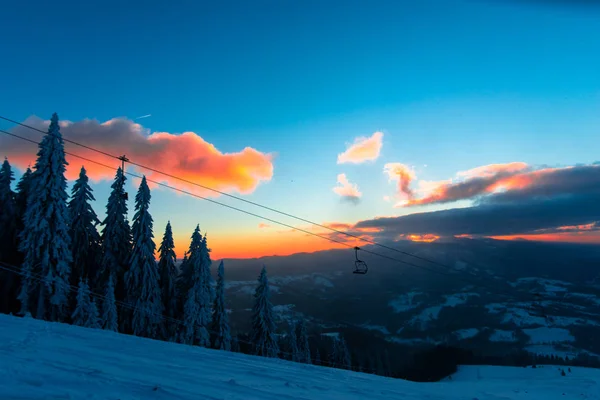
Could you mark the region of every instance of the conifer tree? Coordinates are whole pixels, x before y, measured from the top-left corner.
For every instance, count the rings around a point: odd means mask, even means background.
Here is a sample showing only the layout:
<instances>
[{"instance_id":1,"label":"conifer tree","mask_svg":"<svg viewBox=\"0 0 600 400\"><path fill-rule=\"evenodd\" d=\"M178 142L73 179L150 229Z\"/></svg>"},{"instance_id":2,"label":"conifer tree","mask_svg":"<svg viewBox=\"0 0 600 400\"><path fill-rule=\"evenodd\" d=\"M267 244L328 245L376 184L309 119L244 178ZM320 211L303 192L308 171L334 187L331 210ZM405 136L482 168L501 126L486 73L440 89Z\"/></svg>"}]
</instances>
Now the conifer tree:
<instances>
[{"instance_id":1,"label":"conifer tree","mask_svg":"<svg viewBox=\"0 0 600 400\"><path fill-rule=\"evenodd\" d=\"M73 252L73 266L71 276L71 283L74 285L80 278L87 279L90 283L90 287L95 288L95 282L98 272L97 268L101 260L100 236L96 228L100 222L95 212L90 205L90 201L95 201L91 188L88 183L88 177L85 169L82 165L79 176L73 185L71 199L68 206L70 214L71 220L70 232Z\"/></svg>"},{"instance_id":2,"label":"conifer tree","mask_svg":"<svg viewBox=\"0 0 600 400\"><path fill-rule=\"evenodd\" d=\"M213 307L213 318L211 326L211 330L213 333L213 348L229 351L231 350L231 337L228 316L226 311L224 295L225 295L224 266L223 260L221 261L218 268L218 272L216 290L216 294Z\"/></svg>"},{"instance_id":3,"label":"conifer tree","mask_svg":"<svg viewBox=\"0 0 600 400\"><path fill-rule=\"evenodd\" d=\"M9 263L13 263L14 259L16 240L17 219L18 217L15 194L11 188L11 184L14 179L14 174L6 157L0 169L0 256L0 260Z\"/></svg>"},{"instance_id":4,"label":"conifer tree","mask_svg":"<svg viewBox=\"0 0 600 400\"><path fill-rule=\"evenodd\" d=\"M258 280L258 286L254 293L255 303L253 307L251 341L254 347L254 353L257 355L274 358L278 357L279 349L275 332L276 328L273 313L273 307L270 298L270 292L266 268L264 265Z\"/></svg>"},{"instance_id":5,"label":"conifer tree","mask_svg":"<svg viewBox=\"0 0 600 400\"><path fill-rule=\"evenodd\" d=\"M48 131L39 145L37 159L31 179L26 211L24 218L24 228L21 234L20 250L24 253L23 272L38 274L45 278L40 284L30 276L23 278L19 295L22 311L26 313L29 309L29 296L32 292L37 303L35 318L49 318L55 321L62 321L68 317L68 296L72 257L69 230L69 215L67 204L66 180L64 174L67 163L65 159L64 144L58 122L58 115L54 113Z\"/></svg>"},{"instance_id":6,"label":"conifer tree","mask_svg":"<svg viewBox=\"0 0 600 400\"><path fill-rule=\"evenodd\" d=\"M16 206L18 218L18 234L23 230L23 222L25 213L27 206L27 200L30 192L31 184L32 170L28 167L25 172L20 179L17 185L16 202Z\"/></svg>"},{"instance_id":7,"label":"conifer tree","mask_svg":"<svg viewBox=\"0 0 600 400\"><path fill-rule=\"evenodd\" d=\"M90 292L88 284L86 280L80 280L77 295L77 304L75 310L71 316L73 325L91 328L99 328L98 312L94 301L90 299Z\"/></svg>"},{"instance_id":8,"label":"conifer tree","mask_svg":"<svg viewBox=\"0 0 600 400\"><path fill-rule=\"evenodd\" d=\"M312 363L311 354L309 344L308 334L306 325L304 320L300 320L297 325L297 343L299 358L299 362L310 364Z\"/></svg>"},{"instance_id":9,"label":"conifer tree","mask_svg":"<svg viewBox=\"0 0 600 400\"><path fill-rule=\"evenodd\" d=\"M122 169L118 168L106 208L106 217L102 223L104 226L101 237L102 247L102 260L100 273L96 283L97 290L105 291L108 280L108 276L112 275L114 281L115 291L115 297L117 301L126 301L126 293L124 276L129 267L132 245L132 239L131 230L127 217L128 210L127 205L125 187L126 178ZM132 317L121 311L122 320Z\"/></svg>"},{"instance_id":10,"label":"conifer tree","mask_svg":"<svg viewBox=\"0 0 600 400\"><path fill-rule=\"evenodd\" d=\"M337 363L340 368L351 370L351 360L350 353L345 340L343 336L340 335L336 343L337 347L337 352L338 358Z\"/></svg>"},{"instance_id":11,"label":"conifer tree","mask_svg":"<svg viewBox=\"0 0 600 400\"><path fill-rule=\"evenodd\" d=\"M184 343L191 344L196 344L200 346L206 347L210 346L210 336L208 330L211 320L211 304L212 300L211 296L210 277L210 260L205 240L203 240L200 233L198 225L193 233L185 268L182 272L183 277L189 274L189 283L185 283L183 287L189 287L185 296L184 313L184 329L180 340Z\"/></svg>"},{"instance_id":12,"label":"conifer tree","mask_svg":"<svg viewBox=\"0 0 600 400\"><path fill-rule=\"evenodd\" d=\"M0 261L17 266L19 262L17 247L17 229L18 215L16 205L15 195L11 187L11 183L14 179L12 170L6 158L0 169ZM2 270L0 273L0 312L7 313L11 312L14 307L12 299L15 297L18 283L17 274L7 271Z\"/></svg>"},{"instance_id":13,"label":"conifer tree","mask_svg":"<svg viewBox=\"0 0 600 400\"><path fill-rule=\"evenodd\" d=\"M118 317L116 304L114 294L114 285L112 276L109 276L102 304L102 308L101 325L104 330L114 331L118 331Z\"/></svg>"},{"instance_id":14,"label":"conifer tree","mask_svg":"<svg viewBox=\"0 0 600 400\"><path fill-rule=\"evenodd\" d=\"M316 365L322 365L321 357L319 349L317 348L315 352L315 356L314 363Z\"/></svg>"},{"instance_id":15,"label":"conifer tree","mask_svg":"<svg viewBox=\"0 0 600 400\"><path fill-rule=\"evenodd\" d=\"M135 212L132 225L133 243L130 265L125 277L127 287L128 303L135 306L131 323L134 335L155 338L162 320L163 308L161 297L158 268L154 257L155 247L153 240L153 221L149 211L151 197L149 188L145 177L143 177L135 199Z\"/></svg>"},{"instance_id":16,"label":"conifer tree","mask_svg":"<svg viewBox=\"0 0 600 400\"><path fill-rule=\"evenodd\" d=\"M231 343L231 351L234 352L240 352L240 348L238 336L236 333L235 335L233 335Z\"/></svg>"},{"instance_id":17,"label":"conifer tree","mask_svg":"<svg viewBox=\"0 0 600 400\"><path fill-rule=\"evenodd\" d=\"M297 330L297 325L295 322L291 322L289 329L289 333L287 342L290 360L294 362L301 362L301 356L299 353L298 345Z\"/></svg>"},{"instance_id":18,"label":"conifer tree","mask_svg":"<svg viewBox=\"0 0 600 400\"><path fill-rule=\"evenodd\" d=\"M162 289L161 296L166 317L173 319L178 318L177 311L177 297L176 284L177 276L176 257L174 249L174 241L170 222L168 222L165 231L162 242L159 248L159 270L161 289ZM169 320L164 321L162 335L164 339L171 339L176 332L177 326Z\"/></svg>"}]
</instances>

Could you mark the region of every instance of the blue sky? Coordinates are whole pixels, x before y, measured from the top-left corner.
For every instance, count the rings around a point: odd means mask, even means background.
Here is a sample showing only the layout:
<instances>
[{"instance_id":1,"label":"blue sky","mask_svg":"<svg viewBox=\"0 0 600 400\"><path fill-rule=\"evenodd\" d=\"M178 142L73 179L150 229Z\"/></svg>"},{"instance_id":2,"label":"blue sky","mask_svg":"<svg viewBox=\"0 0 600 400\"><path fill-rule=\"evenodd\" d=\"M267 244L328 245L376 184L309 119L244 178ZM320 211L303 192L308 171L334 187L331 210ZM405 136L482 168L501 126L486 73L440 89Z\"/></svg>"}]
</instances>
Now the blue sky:
<instances>
[{"instance_id":1,"label":"blue sky","mask_svg":"<svg viewBox=\"0 0 600 400\"><path fill-rule=\"evenodd\" d=\"M137 121L150 130L176 134L191 130L223 152L237 152L248 146L265 153L276 153L272 180L259 185L248 198L315 220L352 222L380 215L396 215L451 206L399 209L382 200L396 189L383 173L384 163L397 162L412 166L419 179L436 181L454 177L457 172L488 164L520 161L533 165L564 166L597 161L600 142L600 9L592 6L569 6L543 1L272 1L188 1L161 3L134 1L47 2L29 1L6 3L0 16L0 32L2 53L0 114L22 121L34 114L47 120L54 111L71 122L93 117L101 122L118 117L153 116ZM190 235L196 221L222 236L233 231L252 233L259 221L191 199L155 190L154 211L158 236L167 217L174 220L175 229ZM336 165L336 158L356 137L372 135L376 130L385 133L379 159L358 165ZM358 205L342 203L332 191L338 173L344 173L364 193ZM108 182L96 187L101 204L108 195Z\"/></svg>"}]
</instances>

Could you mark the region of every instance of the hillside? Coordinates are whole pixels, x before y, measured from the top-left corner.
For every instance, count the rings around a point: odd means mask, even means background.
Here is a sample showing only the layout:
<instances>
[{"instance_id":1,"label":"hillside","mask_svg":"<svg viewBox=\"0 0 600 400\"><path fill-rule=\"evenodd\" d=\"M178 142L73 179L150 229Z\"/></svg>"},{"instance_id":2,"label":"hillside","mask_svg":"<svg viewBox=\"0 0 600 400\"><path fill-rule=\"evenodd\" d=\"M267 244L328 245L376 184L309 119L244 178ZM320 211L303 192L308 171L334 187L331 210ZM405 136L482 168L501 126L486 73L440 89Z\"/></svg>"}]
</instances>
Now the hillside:
<instances>
[{"instance_id":1,"label":"hillside","mask_svg":"<svg viewBox=\"0 0 600 400\"><path fill-rule=\"evenodd\" d=\"M599 246L509 241L457 239L436 243L396 242L392 247L441 263L447 268L383 249L375 249L383 254L411 262L428 270L413 267L368 254L362 256L370 265L370 272L362 277L352 274L354 253L346 250L333 250L306 254L243 260L225 260L227 275L227 296L234 328L242 333L248 329L256 277L262 263L268 267L273 299L281 325L292 318L301 318L308 322L315 332L344 331L355 349L362 346L361 342L384 341L396 359L402 358L408 347L423 346L445 343L472 349L481 354L502 355L519 348L534 354L573 358L579 355L598 357L600 353L600 289L597 266L600 262Z\"/></svg>"},{"instance_id":2,"label":"hillside","mask_svg":"<svg viewBox=\"0 0 600 400\"><path fill-rule=\"evenodd\" d=\"M83 398L132 400L137 399L310 399L455 399L600 399L600 370L572 368L572 372L562 377L557 367L548 366L535 369L496 367L461 367L452 380L431 384L422 384L341 370L332 369L156 341L67 325L0 315L0 399L79 399Z\"/></svg>"}]
</instances>

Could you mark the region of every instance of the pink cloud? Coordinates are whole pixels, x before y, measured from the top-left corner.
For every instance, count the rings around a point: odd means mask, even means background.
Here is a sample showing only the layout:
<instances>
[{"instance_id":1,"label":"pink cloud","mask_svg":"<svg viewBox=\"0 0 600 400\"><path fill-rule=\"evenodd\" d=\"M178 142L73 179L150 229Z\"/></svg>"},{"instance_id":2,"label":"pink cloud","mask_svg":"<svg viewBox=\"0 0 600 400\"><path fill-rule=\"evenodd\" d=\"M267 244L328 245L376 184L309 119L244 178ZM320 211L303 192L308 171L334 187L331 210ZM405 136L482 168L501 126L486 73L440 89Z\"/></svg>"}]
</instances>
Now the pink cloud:
<instances>
[{"instance_id":1,"label":"pink cloud","mask_svg":"<svg viewBox=\"0 0 600 400\"><path fill-rule=\"evenodd\" d=\"M382 146L383 132L376 132L370 137L360 137L355 139L354 143L347 148L347 150L339 154L337 161L338 164L349 163L359 164L368 161L374 161L379 157Z\"/></svg>"},{"instance_id":2,"label":"pink cloud","mask_svg":"<svg viewBox=\"0 0 600 400\"><path fill-rule=\"evenodd\" d=\"M98 149L113 155L125 154L132 161L205 186L225 192L252 193L260 183L271 181L273 174L273 155L264 153L248 146L237 152L223 153L213 144L208 142L195 132L185 132L181 134L162 132L151 133L141 125L125 118L116 118L102 123L88 119L76 122L61 121L61 131L64 138ZM25 168L29 164L33 165L37 150L36 146L18 139L4 136L0 138L0 146L10 157L10 162L20 168ZM85 165L91 180L113 179L115 171L67 155L68 166L66 174L69 179L76 179L81 165ZM66 150L90 159L116 167L120 165L119 161L93 151L65 142ZM144 169L138 170L149 178L205 195L216 195L214 193ZM13 128L12 132L37 141L41 140L42 134L27 128L18 126ZM36 117L29 117L24 123L45 131L49 123Z\"/></svg>"},{"instance_id":3,"label":"pink cloud","mask_svg":"<svg viewBox=\"0 0 600 400\"><path fill-rule=\"evenodd\" d=\"M347 200L358 201L362 195L362 194L359 190L357 185L349 182L345 174L341 173L343 174L339 174L337 178L338 186L335 186L332 190L337 194L343 198Z\"/></svg>"},{"instance_id":4,"label":"pink cloud","mask_svg":"<svg viewBox=\"0 0 600 400\"><path fill-rule=\"evenodd\" d=\"M411 182L417 177L412 169L403 163L388 163L384 165L384 173L388 175L390 181L393 181L397 182L397 197L404 201L414 198L414 194L410 186Z\"/></svg>"}]
</instances>

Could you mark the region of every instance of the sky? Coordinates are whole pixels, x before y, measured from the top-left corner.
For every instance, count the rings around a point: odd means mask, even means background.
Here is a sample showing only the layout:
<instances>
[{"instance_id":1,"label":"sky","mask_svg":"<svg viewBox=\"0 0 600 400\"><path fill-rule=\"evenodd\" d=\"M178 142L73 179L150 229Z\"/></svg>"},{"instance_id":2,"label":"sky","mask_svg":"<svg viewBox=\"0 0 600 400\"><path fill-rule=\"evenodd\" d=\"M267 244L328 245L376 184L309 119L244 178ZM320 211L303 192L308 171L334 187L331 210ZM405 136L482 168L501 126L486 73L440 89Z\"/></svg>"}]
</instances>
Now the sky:
<instances>
[{"instance_id":1,"label":"sky","mask_svg":"<svg viewBox=\"0 0 600 400\"><path fill-rule=\"evenodd\" d=\"M129 165L126 170L308 231L328 235L332 232L193 186L193 182L313 221L377 240L435 240L448 236L600 243L600 56L600 7L588 1L528 0L371 1L303 0L128 2L24 1L4 5L0 18L0 115L44 130L53 112L60 116L63 136L184 179L189 183ZM154 234L158 242L169 219L173 226L178 256L182 254L197 223L207 236L214 258L259 256L336 248L333 243L194 197L153 185L151 211L155 221ZM102 219L115 171L69 157L68 178L75 178L83 163L90 176L97 201L93 206ZM7 157L19 175L35 158L36 146L0 135L0 156ZM119 162L88 150L67 145L69 151L117 167ZM41 133L0 120L0 127L39 141ZM129 179L128 192L133 195L140 180Z\"/></svg>"}]
</instances>

